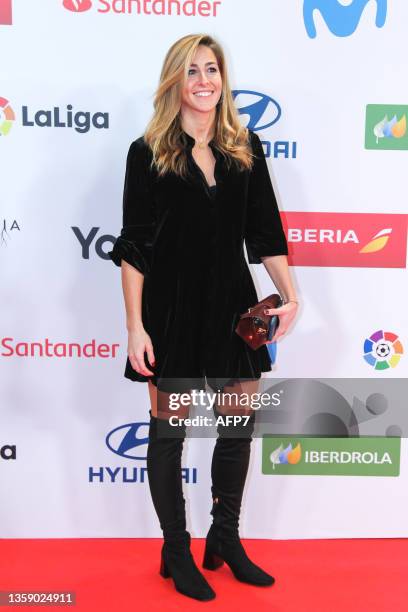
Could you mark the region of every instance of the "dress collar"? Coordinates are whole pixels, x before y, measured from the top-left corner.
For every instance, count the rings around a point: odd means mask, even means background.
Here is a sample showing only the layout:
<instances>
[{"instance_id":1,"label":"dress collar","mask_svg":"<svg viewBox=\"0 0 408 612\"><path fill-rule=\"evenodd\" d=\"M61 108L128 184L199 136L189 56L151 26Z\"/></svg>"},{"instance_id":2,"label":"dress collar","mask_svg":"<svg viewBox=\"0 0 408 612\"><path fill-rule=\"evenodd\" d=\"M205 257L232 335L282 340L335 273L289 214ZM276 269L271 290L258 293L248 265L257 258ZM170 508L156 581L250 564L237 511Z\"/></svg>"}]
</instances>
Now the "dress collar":
<instances>
[{"instance_id":1,"label":"dress collar","mask_svg":"<svg viewBox=\"0 0 408 612\"><path fill-rule=\"evenodd\" d=\"M182 133L183 133L189 147L190 148L194 147L195 143L196 142L194 138L182 129ZM209 141L208 145L214 150L215 146L214 138Z\"/></svg>"}]
</instances>

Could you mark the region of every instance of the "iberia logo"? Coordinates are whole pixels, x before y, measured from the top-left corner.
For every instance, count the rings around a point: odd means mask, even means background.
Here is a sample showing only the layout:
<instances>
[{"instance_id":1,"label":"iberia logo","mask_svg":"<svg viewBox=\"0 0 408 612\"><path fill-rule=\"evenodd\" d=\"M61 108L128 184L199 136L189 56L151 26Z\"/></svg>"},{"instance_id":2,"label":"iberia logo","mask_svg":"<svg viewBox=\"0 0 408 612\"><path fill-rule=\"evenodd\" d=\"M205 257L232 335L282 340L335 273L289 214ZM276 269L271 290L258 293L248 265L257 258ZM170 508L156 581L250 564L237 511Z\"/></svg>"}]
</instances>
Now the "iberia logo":
<instances>
[{"instance_id":1,"label":"iberia logo","mask_svg":"<svg viewBox=\"0 0 408 612\"><path fill-rule=\"evenodd\" d=\"M83 12L88 10L92 8L92 4L91 0L63 0L63 6L67 9L73 12Z\"/></svg>"},{"instance_id":2,"label":"iberia logo","mask_svg":"<svg viewBox=\"0 0 408 612\"><path fill-rule=\"evenodd\" d=\"M408 215L402 214L303 212L286 212L281 214L288 241L290 265L305 266L406 268L406 255Z\"/></svg>"},{"instance_id":3,"label":"iberia logo","mask_svg":"<svg viewBox=\"0 0 408 612\"><path fill-rule=\"evenodd\" d=\"M301 446L299 442L293 449L291 442L285 449L282 444L271 452L269 458L274 470L276 465L289 464L293 465L299 463L302 455Z\"/></svg>"},{"instance_id":4,"label":"iberia logo","mask_svg":"<svg viewBox=\"0 0 408 612\"><path fill-rule=\"evenodd\" d=\"M12 25L12 0L0 0L0 25Z\"/></svg>"},{"instance_id":5,"label":"iberia logo","mask_svg":"<svg viewBox=\"0 0 408 612\"><path fill-rule=\"evenodd\" d=\"M392 228L386 228L381 230L375 234L369 242L360 249L359 253L373 253L382 250L387 244L390 237L392 233Z\"/></svg>"},{"instance_id":6,"label":"iberia logo","mask_svg":"<svg viewBox=\"0 0 408 612\"><path fill-rule=\"evenodd\" d=\"M13 110L10 105L8 100L4 98L0 97L0 136L2 135L4 136L8 134L12 126L15 119L15 115Z\"/></svg>"}]
</instances>

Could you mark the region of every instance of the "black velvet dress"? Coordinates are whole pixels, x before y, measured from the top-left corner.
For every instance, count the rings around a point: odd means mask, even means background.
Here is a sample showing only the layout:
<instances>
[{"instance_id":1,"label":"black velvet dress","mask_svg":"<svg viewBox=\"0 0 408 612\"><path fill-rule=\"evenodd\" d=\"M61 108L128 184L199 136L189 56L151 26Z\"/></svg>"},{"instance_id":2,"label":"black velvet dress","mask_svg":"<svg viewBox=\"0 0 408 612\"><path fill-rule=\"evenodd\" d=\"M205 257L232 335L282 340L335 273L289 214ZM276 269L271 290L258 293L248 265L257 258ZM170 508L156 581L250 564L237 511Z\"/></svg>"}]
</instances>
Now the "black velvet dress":
<instances>
[{"instance_id":1,"label":"black velvet dress","mask_svg":"<svg viewBox=\"0 0 408 612\"><path fill-rule=\"evenodd\" d=\"M122 258L143 273L142 312L143 324L152 341L156 362L154 367L150 365L145 354L145 364L155 375L147 377L135 371L127 358L124 376L133 381L146 382L149 378L162 391L187 391L191 389L205 389L205 382L215 390L222 390L224 385L236 379L260 378L262 371L271 371L270 357L265 345L254 351L234 332L240 315L264 296L258 296L244 253L244 239L249 262L260 264L262 256L288 254L288 248L261 141L253 131L249 130L251 146L256 156L252 170L239 171L235 166L227 168L225 159L212 140L209 144L216 160L214 173L216 189L210 187L192 154L194 140L187 132L182 132L188 163L189 179L182 179L173 172L159 178L155 168L149 169L152 153L142 136L131 143L127 159L123 203L123 227L109 255L115 264L120 266Z\"/></svg>"}]
</instances>

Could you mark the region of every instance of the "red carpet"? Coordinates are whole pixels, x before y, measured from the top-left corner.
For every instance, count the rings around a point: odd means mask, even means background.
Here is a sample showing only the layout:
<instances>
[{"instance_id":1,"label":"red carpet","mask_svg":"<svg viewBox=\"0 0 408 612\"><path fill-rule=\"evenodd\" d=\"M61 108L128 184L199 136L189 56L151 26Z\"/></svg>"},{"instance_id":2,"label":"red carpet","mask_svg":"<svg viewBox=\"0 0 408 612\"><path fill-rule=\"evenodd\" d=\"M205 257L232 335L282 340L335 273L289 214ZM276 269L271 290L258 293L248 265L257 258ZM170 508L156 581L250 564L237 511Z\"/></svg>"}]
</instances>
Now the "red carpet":
<instances>
[{"instance_id":1,"label":"red carpet","mask_svg":"<svg viewBox=\"0 0 408 612\"><path fill-rule=\"evenodd\" d=\"M171 578L165 579L158 574L161 539L72 539L0 540L0 591L76 591L77 605L65 608L89 612L104 612L165 610L218 609L281 612L406 612L408 608L408 541L404 539L294 540L269 541L261 540L244 540L249 556L277 579L272 587L261 588L239 583L226 565L214 572L202 570L218 597L211 602L199 602L176 593ZM194 539L191 547L197 563L201 567L204 539ZM44 608L45 606L14 606L20 610ZM55 605L46 609L57 609Z\"/></svg>"}]
</instances>

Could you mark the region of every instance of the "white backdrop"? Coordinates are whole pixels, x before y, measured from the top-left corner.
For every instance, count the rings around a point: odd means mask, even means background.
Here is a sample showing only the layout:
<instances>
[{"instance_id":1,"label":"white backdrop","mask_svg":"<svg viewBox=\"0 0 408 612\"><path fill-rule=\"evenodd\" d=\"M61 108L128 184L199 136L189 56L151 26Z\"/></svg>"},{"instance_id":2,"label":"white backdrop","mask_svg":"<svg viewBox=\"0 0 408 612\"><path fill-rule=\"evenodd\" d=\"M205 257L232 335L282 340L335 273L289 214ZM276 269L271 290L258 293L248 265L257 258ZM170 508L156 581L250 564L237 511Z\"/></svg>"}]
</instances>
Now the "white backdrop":
<instances>
[{"instance_id":1,"label":"white backdrop","mask_svg":"<svg viewBox=\"0 0 408 612\"><path fill-rule=\"evenodd\" d=\"M210 32L225 47L233 90L242 92L235 99L239 109L270 96L281 109L280 119L268 127L277 105L266 105L265 116L254 126L265 143L271 175L283 213L302 212L406 214L406 135L398 139L402 150L365 149L366 104L374 104L391 106L408 104L406 73L408 4L403 0L389 2L384 26L375 26L376 2L328 2L334 12L313 12L317 37L308 36L303 15L303 1L229 0L202 2L201 11L216 9L216 16L199 16L199 2L185 4L186 11L196 5L195 16L100 12L97 8L114 6L111 1L13 0L12 25L0 24L1 77L0 102L1 326L0 476L1 480L0 533L1 537L137 537L161 535L148 490L145 460L119 456L105 443L109 432L123 426L148 421L149 400L147 386L124 379L127 338L119 269L105 255L119 231L126 155L130 142L141 135L152 111L152 98L166 50L178 38L192 32ZM394 333L407 346L406 267L371 266L356 259L355 265L324 265L324 250L332 244L309 244L313 257L321 248L323 265L304 265L291 242L294 278L302 304L297 324L280 344L271 378L406 378L408 366L404 354L396 367L378 372L363 359L363 340L381 328ZM261 474L262 439L255 439L241 522L243 536L275 538L392 537L408 535L405 517L408 495L406 431L402 428L400 473L398 477ZM210 464L213 440L186 441L183 463L194 482L185 483L189 527L193 536L204 536L210 520ZM59 109L60 121L66 124L69 104L75 112L104 113L104 128L91 125L87 132L56 125L53 108ZM98 355L74 357L44 354L46 338L50 342L107 345ZM260 298L274 291L262 264L250 266ZM290 155L273 155L274 142L289 143ZM405 254L406 242L393 243L393 232L388 247ZM355 23L355 31L339 37L340 26ZM17 343L42 343L32 354ZM44 113L34 121L37 111L51 111L47 126ZM245 125L253 120L251 112L241 115ZM10 459L8 445L16 446L16 457ZM79 238L90 241L89 249L81 246ZM157 11L168 2L155 3Z\"/></svg>"}]
</instances>

